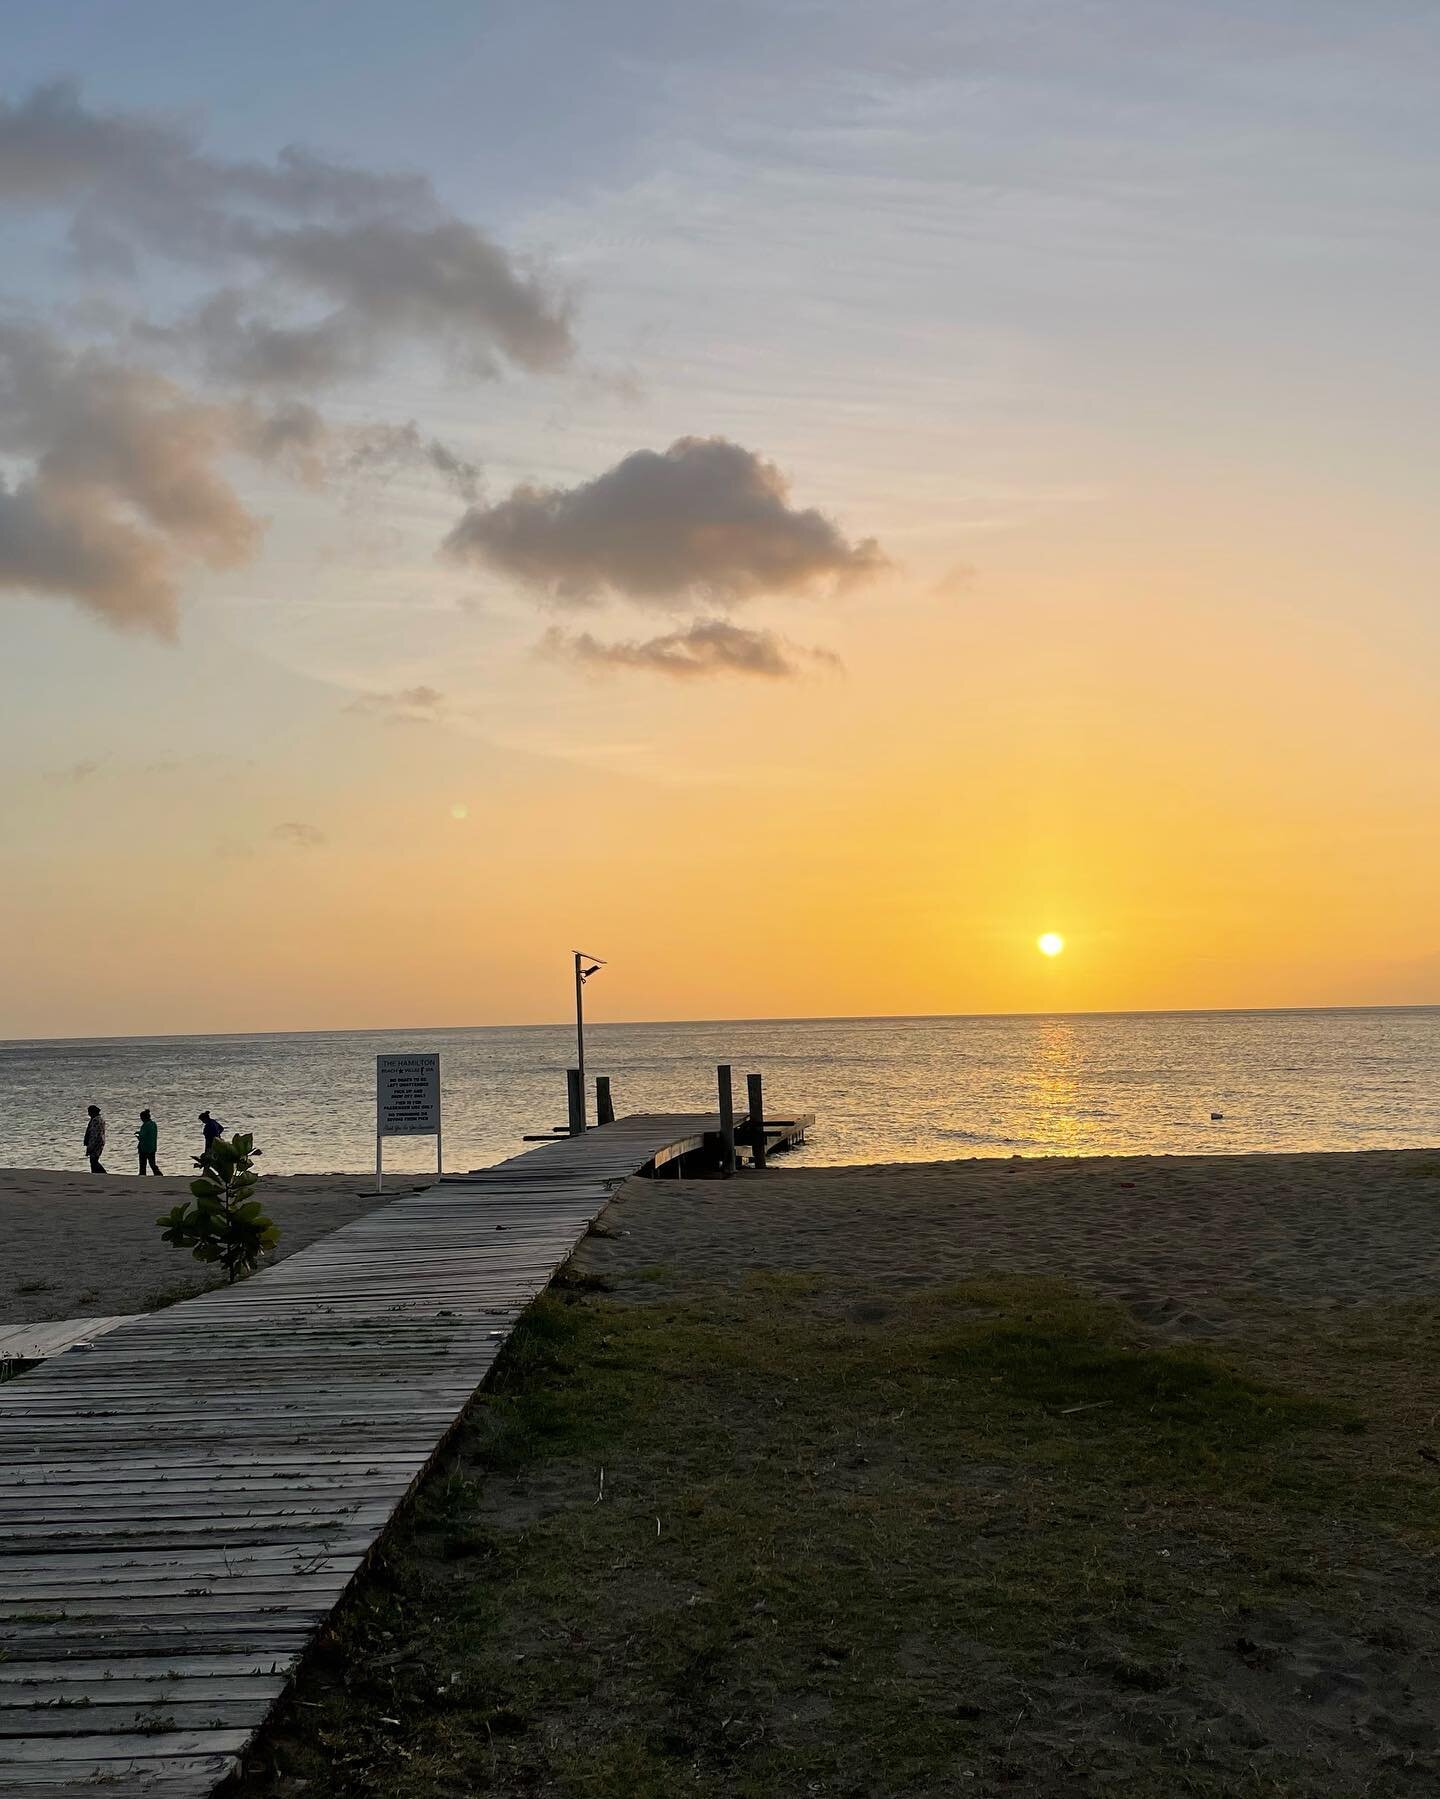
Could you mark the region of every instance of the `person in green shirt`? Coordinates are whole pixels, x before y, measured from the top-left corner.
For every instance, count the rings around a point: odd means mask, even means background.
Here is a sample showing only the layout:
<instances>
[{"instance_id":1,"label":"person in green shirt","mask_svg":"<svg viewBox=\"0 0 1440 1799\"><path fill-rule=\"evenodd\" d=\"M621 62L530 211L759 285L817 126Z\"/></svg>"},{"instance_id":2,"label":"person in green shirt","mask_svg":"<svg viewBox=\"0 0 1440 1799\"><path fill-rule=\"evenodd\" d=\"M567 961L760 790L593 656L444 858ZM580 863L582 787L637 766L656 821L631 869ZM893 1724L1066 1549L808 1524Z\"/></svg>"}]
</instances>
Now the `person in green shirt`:
<instances>
[{"instance_id":1,"label":"person in green shirt","mask_svg":"<svg viewBox=\"0 0 1440 1799\"><path fill-rule=\"evenodd\" d=\"M147 1170L157 1177L162 1176L155 1159L158 1146L158 1127L149 1110L145 1109L140 1112L140 1124L137 1137L140 1177L146 1176Z\"/></svg>"}]
</instances>

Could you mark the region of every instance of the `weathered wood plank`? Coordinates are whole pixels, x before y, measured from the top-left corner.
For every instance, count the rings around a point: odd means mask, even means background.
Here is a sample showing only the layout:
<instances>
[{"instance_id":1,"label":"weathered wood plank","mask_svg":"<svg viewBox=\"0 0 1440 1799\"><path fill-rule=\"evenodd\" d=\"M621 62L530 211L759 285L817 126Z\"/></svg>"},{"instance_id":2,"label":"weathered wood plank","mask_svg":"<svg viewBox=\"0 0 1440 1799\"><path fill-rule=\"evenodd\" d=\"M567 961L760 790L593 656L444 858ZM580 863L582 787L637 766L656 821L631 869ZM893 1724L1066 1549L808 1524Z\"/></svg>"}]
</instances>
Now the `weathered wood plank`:
<instances>
[{"instance_id":1,"label":"weathered wood plank","mask_svg":"<svg viewBox=\"0 0 1440 1799\"><path fill-rule=\"evenodd\" d=\"M243 1749L254 1729L233 1729L183 1730L163 1733L126 1733L79 1735L61 1738L16 1736L4 1738L7 1774L10 1766L31 1762L62 1761L96 1763L132 1762L163 1757L231 1754Z\"/></svg>"}]
</instances>

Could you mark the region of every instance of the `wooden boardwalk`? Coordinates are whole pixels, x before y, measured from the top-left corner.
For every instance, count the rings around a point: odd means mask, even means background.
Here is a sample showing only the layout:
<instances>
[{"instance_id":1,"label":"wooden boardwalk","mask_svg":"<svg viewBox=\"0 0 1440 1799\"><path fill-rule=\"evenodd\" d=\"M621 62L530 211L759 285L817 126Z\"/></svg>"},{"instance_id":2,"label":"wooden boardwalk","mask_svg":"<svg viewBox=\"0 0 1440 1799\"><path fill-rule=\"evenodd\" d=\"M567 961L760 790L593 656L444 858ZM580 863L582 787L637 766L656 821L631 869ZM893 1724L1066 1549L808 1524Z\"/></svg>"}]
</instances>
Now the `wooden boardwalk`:
<instances>
[{"instance_id":1,"label":"wooden boardwalk","mask_svg":"<svg viewBox=\"0 0 1440 1799\"><path fill-rule=\"evenodd\" d=\"M0 1325L0 1364L9 1361L30 1362L43 1360L88 1343L123 1324L134 1322L136 1314L39 1322L22 1325Z\"/></svg>"},{"instance_id":2,"label":"wooden boardwalk","mask_svg":"<svg viewBox=\"0 0 1440 1799\"><path fill-rule=\"evenodd\" d=\"M0 1794L205 1796L230 1771L288 1682L295 1666L467 1405L524 1309L545 1286L622 1180L718 1130L711 1115L634 1116L390 1202L235 1288L218 1290L135 1320L0 1387Z\"/></svg>"}]
</instances>

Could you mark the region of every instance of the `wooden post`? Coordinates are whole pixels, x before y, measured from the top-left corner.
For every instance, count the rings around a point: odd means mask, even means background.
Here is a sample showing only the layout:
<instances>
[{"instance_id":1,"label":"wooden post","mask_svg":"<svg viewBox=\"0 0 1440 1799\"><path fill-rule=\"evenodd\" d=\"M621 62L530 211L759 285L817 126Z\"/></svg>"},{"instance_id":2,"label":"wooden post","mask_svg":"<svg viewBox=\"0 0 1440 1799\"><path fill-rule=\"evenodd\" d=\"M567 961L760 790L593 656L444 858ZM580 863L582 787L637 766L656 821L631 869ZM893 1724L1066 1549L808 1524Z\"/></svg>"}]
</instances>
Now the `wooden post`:
<instances>
[{"instance_id":1,"label":"wooden post","mask_svg":"<svg viewBox=\"0 0 1440 1799\"><path fill-rule=\"evenodd\" d=\"M583 1134L585 1127L584 1110L580 1071L573 1068L567 1070L567 1085L569 1132L572 1137Z\"/></svg>"},{"instance_id":2,"label":"wooden post","mask_svg":"<svg viewBox=\"0 0 1440 1799\"><path fill-rule=\"evenodd\" d=\"M717 1065L719 1109L721 1124L721 1174L726 1177L733 1176L736 1164L735 1149L735 1135L732 1088L732 1070L729 1064Z\"/></svg>"},{"instance_id":3,"label":"wooden post","mask_svg":"<svg viewBox=\"0 0 1440 1799\"><path fill-rule=\"evenodd\" d=\"M606 1076L596 1076L596 1087L597 1121L600 1125L613 1124L615 1116L611 1094L610 1078Z\"/></svg>"},{"instance_id":4,"label":"wooden post","mask_svg":"<svg viewBox=\"0 0 1440 1799\"><path fill-rule=\"evenodd\" d=\"M762 1078L757 1072L746 1076L750 1131L754 1165L758 1169L763 1169L767 1166Z\"/></svg>"}]
</instances>

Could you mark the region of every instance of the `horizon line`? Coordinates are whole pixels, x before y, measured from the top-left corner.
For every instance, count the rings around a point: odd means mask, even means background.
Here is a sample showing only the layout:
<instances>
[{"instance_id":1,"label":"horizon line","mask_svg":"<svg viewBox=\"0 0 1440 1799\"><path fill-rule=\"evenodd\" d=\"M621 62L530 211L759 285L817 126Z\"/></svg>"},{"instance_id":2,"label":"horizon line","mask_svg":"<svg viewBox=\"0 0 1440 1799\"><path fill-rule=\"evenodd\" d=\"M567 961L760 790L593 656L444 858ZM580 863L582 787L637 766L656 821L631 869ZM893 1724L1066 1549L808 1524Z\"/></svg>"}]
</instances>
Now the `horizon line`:
<instances>
[{"instance_id":1,"label":"horizon line","mask_svg":"<svg viewBox=\"0 0 1440 1799\"><path fill-rule=\"evenodd\" d=\"M608 1028L654 1028L682 1026L974 1022L1016 1020L1309 1015L1329 1013L1370 1013L1440 1011L1440 1002L1415 1001L1361 1004L1056 1010L970 1013L834 1014L587 1020L587 1033ZM72 1044L246 1039L285 1036L444 1034L462 1031L574 1031L573 1018L529 1023L337 1026L219 1031L155 1032L0 1038L0 1049L36 1044Z\"/></svg>"}]
</instances>

